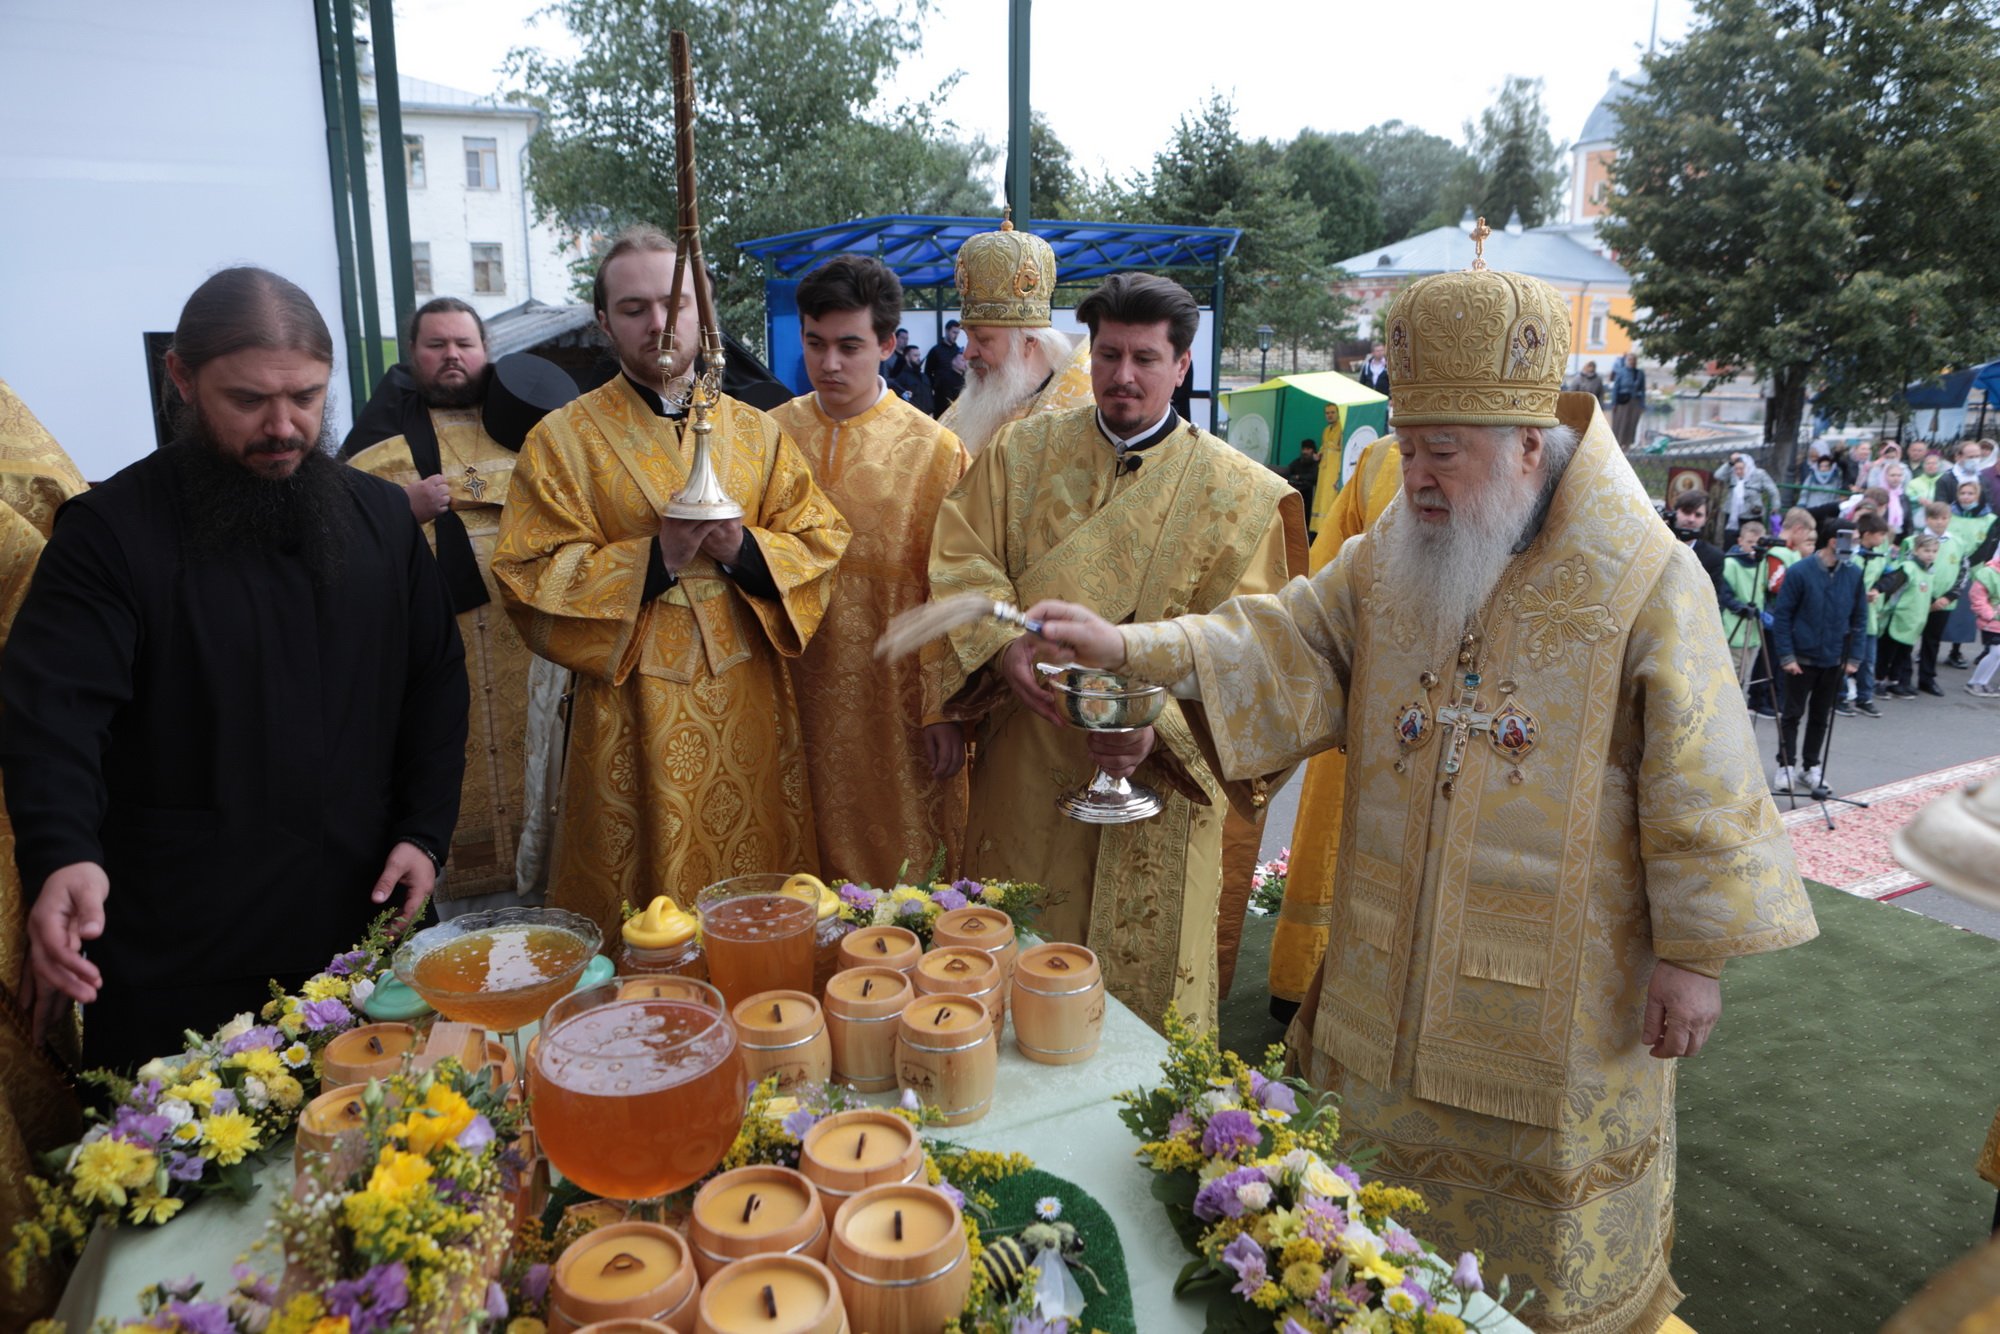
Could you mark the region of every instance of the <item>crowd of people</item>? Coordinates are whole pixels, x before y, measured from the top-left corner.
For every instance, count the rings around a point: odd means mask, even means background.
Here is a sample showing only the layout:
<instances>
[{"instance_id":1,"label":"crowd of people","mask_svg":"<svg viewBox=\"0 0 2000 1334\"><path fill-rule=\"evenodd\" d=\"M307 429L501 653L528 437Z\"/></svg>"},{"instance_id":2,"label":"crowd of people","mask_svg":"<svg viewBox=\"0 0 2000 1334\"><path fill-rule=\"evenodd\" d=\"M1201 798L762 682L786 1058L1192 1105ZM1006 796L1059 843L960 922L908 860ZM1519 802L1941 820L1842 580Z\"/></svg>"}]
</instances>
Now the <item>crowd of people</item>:
<instances>
[{"instance_id":1,"label":"crowd of people","mask_svg":"<svg viewBox=\"0 0 2000 1334\"><path fill-rule=\"evenodd\" d=\"M1786 508L1778 483L1747 454L1736 453L1716 468L1711 493L1684 494L1676 503L1672 521L1684 539L1706 550L1728 641L1737 654L1750 711L1779 721L1773 790L1825 796L1824 748L1832 716L1884 717L1880 702L1946 694L1939 668L1968 670L1963 689L1979 698L2000 698L2000 528L1994 507L2000 500L1995 441L1979 439L1946 446L1815 442L1799 465ZM1719 534L1726 554L1707 544L1710 533ZM1797 744L1800 719L1806 724L1803 749Z\"/></svg>"}]
</instances>

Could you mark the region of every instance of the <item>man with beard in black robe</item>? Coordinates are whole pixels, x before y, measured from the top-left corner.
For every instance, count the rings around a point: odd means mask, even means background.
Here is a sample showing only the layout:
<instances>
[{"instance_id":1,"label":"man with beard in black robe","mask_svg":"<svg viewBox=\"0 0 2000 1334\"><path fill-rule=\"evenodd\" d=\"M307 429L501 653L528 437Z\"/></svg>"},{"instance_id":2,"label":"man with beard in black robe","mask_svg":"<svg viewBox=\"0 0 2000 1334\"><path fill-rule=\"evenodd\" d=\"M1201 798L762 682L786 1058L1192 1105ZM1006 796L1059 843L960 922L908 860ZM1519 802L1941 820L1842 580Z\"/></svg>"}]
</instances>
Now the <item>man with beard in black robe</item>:
<instances>
[{"instance_id":1,"label":"man with beard in black robe","mask_svg":"<svg viewBox=\"0 0 2000 1334\"><path fill-rule=\"evenodd\" d=\"M402 490L336 462L324 421L333 342L310 297L279 275L249 267L222 270L202 284L185 305L165 365L186 406L181 438L63 506L0 667L0 760L25 894L35 895L29 921L29 981L45 1008L66 996L85 1003L85 1062L120 1067L181 1048L183 1029L207 1030L267 998L265 979L299 982L353 942L399 886L406 921L420 912L449 847L458 805L468 701L462 648L436 567Z\"/></svg>"}]
</instances>

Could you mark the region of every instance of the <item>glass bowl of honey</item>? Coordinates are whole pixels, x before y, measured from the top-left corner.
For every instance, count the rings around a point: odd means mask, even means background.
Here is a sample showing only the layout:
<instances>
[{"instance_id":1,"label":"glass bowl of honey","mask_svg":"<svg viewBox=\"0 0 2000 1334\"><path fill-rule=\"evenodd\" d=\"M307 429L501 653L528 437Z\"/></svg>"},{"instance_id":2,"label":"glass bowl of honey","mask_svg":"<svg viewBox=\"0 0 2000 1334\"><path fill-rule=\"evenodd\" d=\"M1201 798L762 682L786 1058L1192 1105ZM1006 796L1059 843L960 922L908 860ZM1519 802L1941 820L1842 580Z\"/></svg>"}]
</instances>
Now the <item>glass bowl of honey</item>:
<instances>
[{"instance_id":1,"label":"glass bowl of honey","mask_svg":"<svg viewBox=\"0 0 2000 1334\"><path fill-rule=\"evenodd\" d=\"M497 1032L511 1032L539 1020L549 1007L571 991L602 944L601 930L593 920L564 910L541 907L522 907L471 913L455 917L414 934L397 948L392 961L393 973L447 1020L469 1023Z\"/></svg>"}]
</instances>

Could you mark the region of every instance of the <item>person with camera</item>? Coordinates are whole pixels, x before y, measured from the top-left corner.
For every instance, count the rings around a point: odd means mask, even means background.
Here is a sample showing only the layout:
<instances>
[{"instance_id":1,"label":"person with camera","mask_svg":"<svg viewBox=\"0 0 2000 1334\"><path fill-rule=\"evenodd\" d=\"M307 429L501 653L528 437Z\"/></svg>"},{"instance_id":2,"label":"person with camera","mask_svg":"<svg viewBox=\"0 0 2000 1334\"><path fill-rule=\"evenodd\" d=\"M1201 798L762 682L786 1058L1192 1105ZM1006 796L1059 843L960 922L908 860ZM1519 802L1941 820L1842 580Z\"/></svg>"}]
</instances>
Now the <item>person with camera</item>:
<instances>
[{"instance_id":1,"label":"person with camera","mask_svg":"<svg viewBox=\"0 0 2000 1334\"><path fill-rule=\"evenodd\" d=\"M1856 672L1860 664L1860 639L1867 632L1861 569L1839 558L1836 523L1824 520L1818 527L1813 557L1796 562L1787 570L1772 608L1772 638L1786 684L1774 792L1798 792L1800 783L1813 797L1822 799L1831 794L1822 777L1822 757L1833 709L1846 676ZM1801 716L1807 720L1803 755L1796 748Z\"/></svg>"},{"instance_id":2,"label":"person with camera","mask_svg":"<svg viewBox=\"0 0 2000 1334\"><path fill-rule=\"evenodd\" d=\"M1773 593L1772 580L1774 564L1780 570L1797 557L1776 538L1767 538L1763 520L1746 518L1736 532L1736 544L1724 555L1723 580L1745 610L1723 616L1727 641L1741 662L1747 650L1756 650L1754 663L1742 672L1747 688L1747 704L1753 715L1774 719L1778 716L1766 634L1772 618L1768 606Z\"/></svg>"},{"instance_id":3,"label":"person with camera","mask_svg":"<svg viewBox=\"0 0 2000 1334\"><path fill-rule=\"evenodd\" d=\"M1756 521L1761 529L1768 527L1768 518L1782 509L1779 487L1774 479L1747 454L1738 452L1731 455L1713 474L1713 481L1720 484L1720 503L1723 522L1723 542L1734 542L1742 523Z\"/></svg>"}]
</instances>

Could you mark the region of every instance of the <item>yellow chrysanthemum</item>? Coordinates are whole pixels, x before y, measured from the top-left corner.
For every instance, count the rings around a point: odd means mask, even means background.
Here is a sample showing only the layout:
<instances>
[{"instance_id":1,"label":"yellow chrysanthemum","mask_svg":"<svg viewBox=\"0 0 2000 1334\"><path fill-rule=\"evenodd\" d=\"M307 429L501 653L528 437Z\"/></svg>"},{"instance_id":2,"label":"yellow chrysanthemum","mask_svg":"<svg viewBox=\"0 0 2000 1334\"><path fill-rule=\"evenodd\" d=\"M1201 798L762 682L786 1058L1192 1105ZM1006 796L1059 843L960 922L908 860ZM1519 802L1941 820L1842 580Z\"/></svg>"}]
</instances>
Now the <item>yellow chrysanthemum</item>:
<instances>
[{"instance_id":1,"label":"yellow chrysanthemum","mask_svg":"<svg viewBox=\"0 0 2000 1334\"><path fill-rule=\"evenodd\" d=\"M345 999L351 991L351 983L349 979L326 974L321 974L310 979L302 986L301 993L306 1001L320 1001L328 999Z\"/></svg>"},{"instance_id":2,"label":"yellow chrysanthemum","mask_svg":"<svg viewBox=\"0 0 2000 1334\"><path fill-rule=\"evenodd\" d=\"M403 1119L390 1127L390 1133L405 1139L412 1153L428 1155L441 1145L450 1143L471 1124L476 1114L464 1097L441 1082L433 1083L422 1105L411 1110Z\"/></svg>"},{"instance_id":3,"label":"yellow chrysanthemum","mask_svg":"<svg viewBox=\"0 0 2000 1334\"><path fill-rule=\"evenodd\" d=\"M414 1192L427 1186L431 1173L431 1166L423 1157L384 1146L369 1179L367 1191L389 1201L398 1202L405 1200Z\"/></svg>"},{"instance_id":4,"label":"yellow chrysanthemum","mask_svg":"<svg viewBox=\"0 0 2000 1334\"><path fill-rule=\"evenodd\" d=\"M531 1317L516 1317L506 1326L506 1334L547 1334L547 1327L541 1320Z\"/></svg>"},{"instance_id":5,"label":"yellow chrysanthemum","mask_svg":"<svg viewBox=\"0 0 2000 1334\"><path fill-rule=\"evenodd\" d=\"M302 1013L295 1011L288 1011L277 1020L277 1027L289 1037L296 1037L304 1028L305 1021Z\"/></svg>"},{"instance_id":6,"label":"yellow chrysanthemum","mask_svg":"<svg viewBox=\"0 0 2000 1334\"><path fill-rule=\"evenodd\" d=\"M1280 1257L1280 1264L1287 1267L1300 1263L1319 1264L1324 1258L1324 1251L1318 1243L1305 1236L1299 1236L1285 1242Z\"/></svg>"},{"instance_id":7,"label":"yellow chrysanthemum","mask_svg":"<svg viewBox=\"0 0 2000 1334\"><path fill-rule=\"evenodd\" d=\"M1285 1266L1282 1272L1282 1282L1285 1289L1293 1296L1302 1300L1312 1297L1316 1294L1324 1274L1323 1268L1315 1263L1302 1261Z\"/></svg>"},{"instance_id":8,"label":"yellow chrysanthemum","mask_svg":"<svg viewBox=\"0 0 2000 1334\"><path fill-rule=\"evenodd\" d=\"M157 1169L156 1155L140 1146L109 1138L103 1138L85 1145L79 1150L72 1173L74 1194L83 1202L125 1206L128 1192L152 1182Z\"/></svg>"},{"instance_id":9,"label":"yellow chrysanthemum","mask_svg":"<svg viewBox=\"0 0 2000 1334\"><path fill-rule=\"evenodd\" d=\"M261 1147L256 1124L249 1116L238 1110L211 1115L205 1121L206 1141L203 1147L203 1155L225 1166L239 1163L249 1153Z\"/></svg>"},{"instance_id":10,"label":"yellow chrysanthemum","mask_svg":"<svg viewBox=\"0 0 2000 1334\"><path fill-rule=\"evenodd\" d=\"M1287 1299L1286 1293L1277 1283L1266 1280L1251 1296L1250 1301L1260 1309L1271 1310L1285 1303Z\"/></svg>"},{"instance_id":11,"label":"yellow chrysanthemum","mask_svg":"<svg viewBox=\"0 0 2000 1334\"><path fill-rule=\"evenodd\" d=\"M144 1223L163 1224L177 1214L183 1207L184 1201L149 1191L133 1203L129 1216L132 1223Z\"/></svg>"},{"instance_id":12,"label":"yellow chrysanthemum","mask_svg":"<svg viewBox=\"0 0 2000 1334\"><path fill-rule=\"evenodd\" d=\"M267 1081L285 1072L285 1066L275 1052L264 1048L243 1051L230 1059L233 1064L243 1069L250 1075Z\"/></svg>"},{"instance_id":13,"label":"yellow chrysanthemum","mask_svg":"<svg viewBox=\"0 0 2000 1334\"><path fill-rule=\"evenodd\" d=\"M1425 1325L1428 1334L1466 1334L1467 1327L1461 1317L1441 1312L1432 1312L1426 1316Z\"/></svg>"},{"instance_id":14,"label":"yellow chrysanthemum","mask_svg":"<svg viewBox=\"0 0 2000 1334\"><path fill-rule=\"evenodd\" d=\"M1402 1282L1404 1274L1401 1268L1389 1262L1377 1245L1364 1241L1350 1241L1343 1239L1340 1248L1349 1260L1356 1277L1376 1279L1387 1288Z\"/></svg>"},{"instance_id":15,"label":"yellow chrysanthemum","mask_svg":"<svg viewBox=\"0 0 2000 1334\"><path fill-rule=\"evenodd\" d=\"M163 1099L181 1099L205 1109L210 1106L215 1093L221 1090L220 1082L213 1074L203 1073L198 1078L166 1088L161 1095Z\"/></svg>"},{"instance_id":16,"label":"yellow chrysanthemum","mask_svg":"<svg viewBox=\"0 0 2000 1334\"><path fill-rule=\"evenodd\" d=\"M346 1316L325 1316L317 1320L309 1329L308 1334L350 1334L350 1322Z\"/></svg>"},{"instance_id":17,"label":"yellow chrysanthemum","mask_svg":"<svg viewBox=\"0 0 2000 1334\"><path fill-rule=\"evenodd\" d=\"M280 1073L269 1077L266 1081L267 1090L271 1097L282 1109L289 1110L297 1108L304 1100L304 1090L299 1080L288 1073Z\"/></svg>"}]
</instances>

